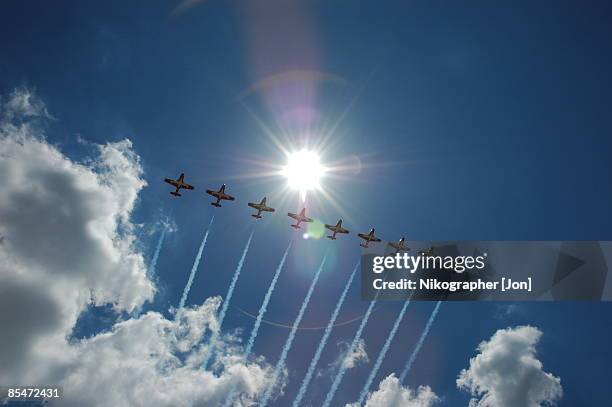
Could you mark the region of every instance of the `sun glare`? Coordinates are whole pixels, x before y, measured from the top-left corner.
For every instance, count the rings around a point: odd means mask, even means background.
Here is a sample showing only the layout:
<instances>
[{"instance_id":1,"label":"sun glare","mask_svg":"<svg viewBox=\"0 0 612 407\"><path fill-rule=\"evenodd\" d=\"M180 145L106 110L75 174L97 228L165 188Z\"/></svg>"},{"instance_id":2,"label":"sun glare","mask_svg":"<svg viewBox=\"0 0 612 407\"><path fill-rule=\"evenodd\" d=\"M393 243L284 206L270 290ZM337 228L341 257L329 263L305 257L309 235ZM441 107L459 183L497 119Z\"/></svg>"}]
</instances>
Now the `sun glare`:
<instances>
[{"instance_id":1,"label":"sun glare","mask_svg":"<svg viewBox=\"0 0 612 407\"><path fill-rule=\"evenodd\" d=\"M304 150L288 154L288 161L282 172L287 179L289 187L299 191L303 200L305 200L306 193L311 190L317 190L320 186L320 178L324 175L325 169L321 164L318 154L312 151Z\"/></svg>"}]
</instances>

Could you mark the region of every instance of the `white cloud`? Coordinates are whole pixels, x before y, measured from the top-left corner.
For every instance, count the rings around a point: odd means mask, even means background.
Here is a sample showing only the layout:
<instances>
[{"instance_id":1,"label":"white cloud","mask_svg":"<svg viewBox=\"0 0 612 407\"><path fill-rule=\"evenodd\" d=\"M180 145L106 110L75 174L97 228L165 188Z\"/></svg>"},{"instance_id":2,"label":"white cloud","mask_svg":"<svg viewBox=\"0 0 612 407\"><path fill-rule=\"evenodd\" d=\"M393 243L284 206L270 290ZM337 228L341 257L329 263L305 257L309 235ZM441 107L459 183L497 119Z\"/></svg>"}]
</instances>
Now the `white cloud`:
<instances>
[{"instance_id":1,"label":"white cloud","mask_svg":"<svg viewBox=\"0 0 612 407\"><path fill-rule=\"evenodd\" d=\"M342 356L342 367L346 369L351 369L363 363L368 363L369 361L368 354L367 356L365 341L361 338L357 343L355 347L352 352L348 353L349 348Z\"/></svg>"},{"instance_id":2,"label":"white cloud","mask_svg":"<svg viewBox=\"0 0 612 407\"><path fill-rule=\"evenodd\" d=\"M30 90L24 88L20 88L13 91L6 102L2 106L3 110L3 114L6 119L12 121L20 121L38 117L51 118L43 102L36 98Z\"/></svg>"},{"instance_id":3,"label":"white cloud","mask_svg":"<svg viewBox=\"0 0 612 407\"><path fill-rule=\"evenodd\" d=\"M193 405L216 406L222 403L230 388L236 384L250 402L266 387L271 367L255 363L227 365L220 375L201 369L202 358L208 349L201 341L203 333L218 326L215 313L220 303L220 297L208 299L202 306L181 311L175 320L166 319L158 313L150 312L136 319L132 319L116 324L111 332L98 335L74 345L71 350L71 361L67 369L68 373L63 383L68 397L67 406L189 406ZM236 354L242 350L236 346L230 352Z\"/></svg>"},{"instance_id":4,"label":"white cloud","mask_svg":"<svg viewBox=\"0 0 612 407\"><path fill-rule=\"evenodd\" d=\"M521 307L516 303L510 303L508 304L502 304L495 306L495 312L494 317L501 320L514 316L521 313L522 311Z\"/></svg>"},{"instance_id":5,"label":"white cloud","mask_svg":"<svg viewBox=\"0 0 612 407\"><path fill-rule=\"evenodd\" d=\"M393 373L380 382L379 388L368 396L364 407L430 407L436 404L441 399L427 386L421 386L415 391L407 387L402 386ZM359 407L356 403L354 404L347 404L346 407Z\"/></svg>"},{"instance_id":6,"label":"white cloud","mask_svg":"<svg viewBox=\"0 0 612 407\"><path fill-rule=\"evenodd\" d=\"M173 320L154 312L116 323L110 331L82 340L69 339L79 315L91 305L112 304L117 312L131 312L153 297L156 287L147 275L142 253L138 249L136 227L130 220L140 191L146 185L139 160L129 140L97 146L97 157L82 164L72 161L44 139L36 121L49 116L43 104L26 91L18 90L0 104L0 218L0 308L0 367L0 383L59 384L64 386L65 398L61 405L116 406L161 406L216 405L235 382L243 393L242 404L249 405L265 387L270 375L270 368L261 358L245 364L239 356L242 351L233 337L225 335L220 338L222 352L216 365L216 374L202 370L199 363L206 349L202 339L205 333L218 328L215 313L219 303L219 298L209 299L201 306L181 311Z\"/></svg>"},{"instance_id":7,"label":"white cloud","mask_svg":"<svg viewBox=\"0 0 612 407\"><path fill-rule=\"evenodd\" d=\"M543 365L536 357L536 346L543 332L534 327L522 326L497 331L489 341L483 341L478 347L479 354L470 360L470 367L461 371L457 380L457 387L469 391L473 397L470 403L470 407L537 407L555 404L562 396L562 389L559 378L543 371Z\"/></svg>"},{"instance_id":8,"label":"white cloud","mask_svg":"<svg viewBox=\"0 0 612 407\"><path fill-rule=\"evenodd\" d=\"M51 289L68 284L76 289L66 295L66 301L73 300L72 306L80 307L88 300L91 289L97 304L113 303L118 310L130 310L153 296L154 286L147 280L142 254L134 249L135 236L129 219L139 192L146 184L141 177L142 171L136 156L132 152L129 140L99 146L100 155L93 168L74 163L42 139L31 133L31 129L11 133L11 126L1 126L0 131L0 172L4 175L0 179L0 232L5 237L2 263L17 273L45 280Z\"/></svg>"},{"instance_id":9,"label":"white cloud","mask_svg":"<svg viewBox=\"0 0 612 407\"><path fill-rule=\"evenodd\" d=\"M317 371L317 377L331 376L335 376L338 372L340 368L348 369L352 369L361 365L369 363L369 358L366 349L365 339L361 338L357 342L355 347L352 352L349 352L350 348L350 344L340 340L337 345L339 349L338 355L335 360Z\"/></svg>"}]
</instances>

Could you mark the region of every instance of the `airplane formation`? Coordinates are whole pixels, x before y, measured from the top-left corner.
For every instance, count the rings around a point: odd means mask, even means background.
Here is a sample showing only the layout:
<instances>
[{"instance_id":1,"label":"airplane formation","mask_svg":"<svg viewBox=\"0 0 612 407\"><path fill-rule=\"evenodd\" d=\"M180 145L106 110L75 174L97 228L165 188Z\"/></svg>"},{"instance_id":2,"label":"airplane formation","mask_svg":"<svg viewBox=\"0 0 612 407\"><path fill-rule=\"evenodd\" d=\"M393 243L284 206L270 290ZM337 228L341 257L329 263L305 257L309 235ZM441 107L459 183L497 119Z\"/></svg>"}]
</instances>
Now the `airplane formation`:
<instances>
[{"instance_id":1,"label":"airplane formation","mask_svg":"<svg viewBox=\"0 0 612 407\"><path fill-rule=\"evenodd\" d=\"M221 201L235 201L234 197L225 192L226 186L224 183L218 190L213 190L207 189L205 193L217 199L210 204L215 207L221 207ZM165 178L164 181L174 187L176 191L171 191L170 194L176 197L180 197L179 189L194 190L195 187L185 182L183 172L177 179ZM249 202L248 206L256 210L257 214L250 214L256 219L262 219L262 212L275 212L275 209L267 205L267 197L264 197L259 203ZM289 212L287 215L297 223L289 225L297 230L301 229L301 223L312 223L314 220L306 216L306 210L304 207L298 214ZM330 230L332 234L326 237L332 240L337 240L336 234L348 234L349 230L345 229L342 225L342 219L339 219L335 225L327 224L324 225L326 229ZM375 234L375 229L373 228L367 233L357 233L358 237L364 241L360 245L361 247L368 248L370 243L382 242ZM394 249L396 254L403 251L408 251L411 249L405 245L405 239L403 236L399 241L387 243ZM431 247L423 251L419 251L419 254L430 256L433 254L433 248Z\"/></svg>"}]
</instances>

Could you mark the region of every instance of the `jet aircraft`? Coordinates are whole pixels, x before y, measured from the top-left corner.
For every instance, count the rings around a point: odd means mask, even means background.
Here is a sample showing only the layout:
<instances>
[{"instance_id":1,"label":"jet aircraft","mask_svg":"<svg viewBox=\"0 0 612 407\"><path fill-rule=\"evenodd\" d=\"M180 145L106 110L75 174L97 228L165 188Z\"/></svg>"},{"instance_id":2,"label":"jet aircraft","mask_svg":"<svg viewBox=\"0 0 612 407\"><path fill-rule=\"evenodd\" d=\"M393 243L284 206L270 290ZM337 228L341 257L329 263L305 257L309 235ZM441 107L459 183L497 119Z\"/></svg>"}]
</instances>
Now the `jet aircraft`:
<instances>
[{"instance_id":1,"label":"jet aircraft","mask_svg":"<svg viewBox=\"0 0 612 407\"><path fill-rule=\"evenodd\" d=\"M299 212L301 213L297 214L289 212L288 216L296 220L296 224L289 225L292 227L296 229L296 230L301 228L300 225L303 222L309 223L313 221L311 218L306 217L305 212L305 208L304 208Z\"/></svg>"},{"instance_id":2,"label":"jet aircraft","mask_svg":"<svg viewBox=\"0 0 612 407\"><path fill-rule=\"evenodd\" d=\"M220 201L223 200L227 200L232 201L236 199L228 194L225 193L226 184L223 184L218 191L208 190L207 188L206 193L216 198L216 202L211 202L211 206L212 205L216 207L221 207Z\"/></svg>"},{"instance_id":3,"label":"jet aircraft","mask_svg":"<svg viewBox=\"0 0 612 407\"><path fill-rule=\"evenodd\" d=\"M397 242L389 242L388 245L392 247L395 251L396 254L400 252L401 251L408 251L411 249L405 245L405 238L403 237Z\"/></svg>"},{"instance_id":4,"label":"jet aircraft","mask_svg":"<svg viewBox=\"0 0 612 407\"><path fill-rule=\"evenodd\" d=\"M375 236L375 230L373 227L368 234L358 233L358 236L365 241L365 243L361 243L360 246L368 249L370 241L371 242L379 242L382 240L381 239Z\"/></svg>"},{"instance_id":5,"label":"jet aircraft","mask_svg":"<svg viewBox=\"0 0 612 407\"><path fill-rule=\"evenodd\" d=\"M256 203L250 202L249 201L248 206L257 210L257 214L252 214L250 215L257 219L262 219L261 213L262 211L265 212L273 212L276 210L275 209L266 205L266 203L267 197L263 197L263 198L260 203Z\"/></svg>"},{"instance_id":6,"label":"jet aircraft","mask_svg":"<svg viewBox=\"0 0 612 407\"><path fill-rule=\"evenodd\" d=\"M164 181L169 184L175 187L177 189L174 191L170 192L170 194L176 197L180 197L181 195L179 192L180 189L193 190L194 188L193 186L185 182L184 181L184 173L181 173L178 179L176 180L169 178L165 178Z\"/></svg>"},{"instance_id":7,"label":"jet aircraft","mask_svg":"<svg viewBox=\"0 0 612 407\"><path fill-rule=\"evenodd\" d=\"M333 232L332 235L327 236L329 239L336 240L336 235L337 233L344 234L348 234L349 232L350 231L342 227L342 219L339 219L336 225L333 225L325 224L325 228L328 229Z\"/></svg>"}]
</instances>

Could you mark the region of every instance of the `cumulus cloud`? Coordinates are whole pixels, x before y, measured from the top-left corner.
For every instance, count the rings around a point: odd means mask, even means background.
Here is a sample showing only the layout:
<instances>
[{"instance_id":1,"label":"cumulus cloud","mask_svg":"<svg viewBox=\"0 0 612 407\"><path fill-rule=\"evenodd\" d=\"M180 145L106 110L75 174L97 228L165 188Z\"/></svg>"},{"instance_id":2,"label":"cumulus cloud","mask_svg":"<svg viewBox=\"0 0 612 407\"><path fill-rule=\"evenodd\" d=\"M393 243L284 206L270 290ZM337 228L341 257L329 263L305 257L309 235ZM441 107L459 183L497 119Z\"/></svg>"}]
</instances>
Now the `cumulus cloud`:
<instances>
[{"instance_id":1,"label":"cumulus cloud","mask_svg":"<svg viewBox=\"0 0 612 407\"><path fill-rule=\"evenodd\" d=\"M364 407L430 407L436 404L441 399L427 386L421 386L415 391L406 386L402 386L393 373L380 382L379 388L368 396ZM355 404L347 404L346 407L360 407L356 402Z\"/></svg>"},{"instance_id":2,"label":"cumulus cloud","mask_svg":"<svg viewBox=\"0 0 612 407\"><path fill-rule=\"evenodd\" d=\"M71 358L63 384L68 397L67 406L143 406L219 406L231 388L235 386L242 392L245 405L254 403L255 396L265 389L271 373L269 366L256 363L228 365L220 375L201 369L201 362L209 347L202 343L202 334L219 325L214 315L221 301L219 297L207 299L202 306L180 310L175 320L169 320L155 312L150 312L136 319L131 319L116 324L111 331L77 343L71 348ZM234 348L228 352L236 355L241 349L229 340L225 343Z\"/></svg>"},{"instance_id":3,"label":"cumulus cloud","mask_svg":"<svg viewBox=\"0 0 612 407\"><path fill-rule=\"evenodd\" d=\"M489 341L483 341L478 347L479 354L470 360L469 368L461 371L457 380L457 386L471 393L473 397L470 402L470 407L536 407L554 405L562 396L561 379L543 371L543 364L536 358L536 346L541 337L542 333L539 329L529 326L521 326L497 331Z\"/></svg>"},{"instance_id":4,"label":"cumulus cloud","mask_svg":"<svg viewBox=\"0 0 612 407\"><path fill-rule=\"evenodd\" d=\"M96 304L113 303L118 310L130 310L153 296L154 287L147 279L142 255L134 249L135 236L129 219L139 192L146 184L141 177L142 170L129 140L99 146L99 155L92 167L74 163L29 129L5 125L0 127L0 171L3 175L0 180L0 232L5 238L2 264L16 274L38 278L53 287L69 284L76 289L65 299L74 301L72 306L80 306L89 299L91 289Z\"/></svg>"},{"instance_id":5,"label":"cumulus cloud","mask_svg":"<svg viewBox=\"0 0 612 407\"><path fill-rule=\"evenodd\" d=\"M83 340L70 339L79 315L91 305L111 304L118 315L125 315L140 307L154 296L157 288L147 275L143 256L138 247L137 228L130 220L141 190L146 186L140 161L128 140L96 146L95 157L85 162L75 162L45 140L37 122L49 117L45 105L23 88L0 101L0 220L0 327L0 367L0 383L59 384L64 386L65 398L62 405L115 406L158 406L217 405L228 387L236 385L243 393L242 404L249 405L265 387L270 374L270 367L261 359L245 363L239 356L242 351L233 337L224 335L215 375L200 368L200 363L206 350L203 335L219 328L215 315L220 299L214 298L195 308L183 310L170 320L155 311L117 323L108 331Z\"/></svg>"}]
</instances>

